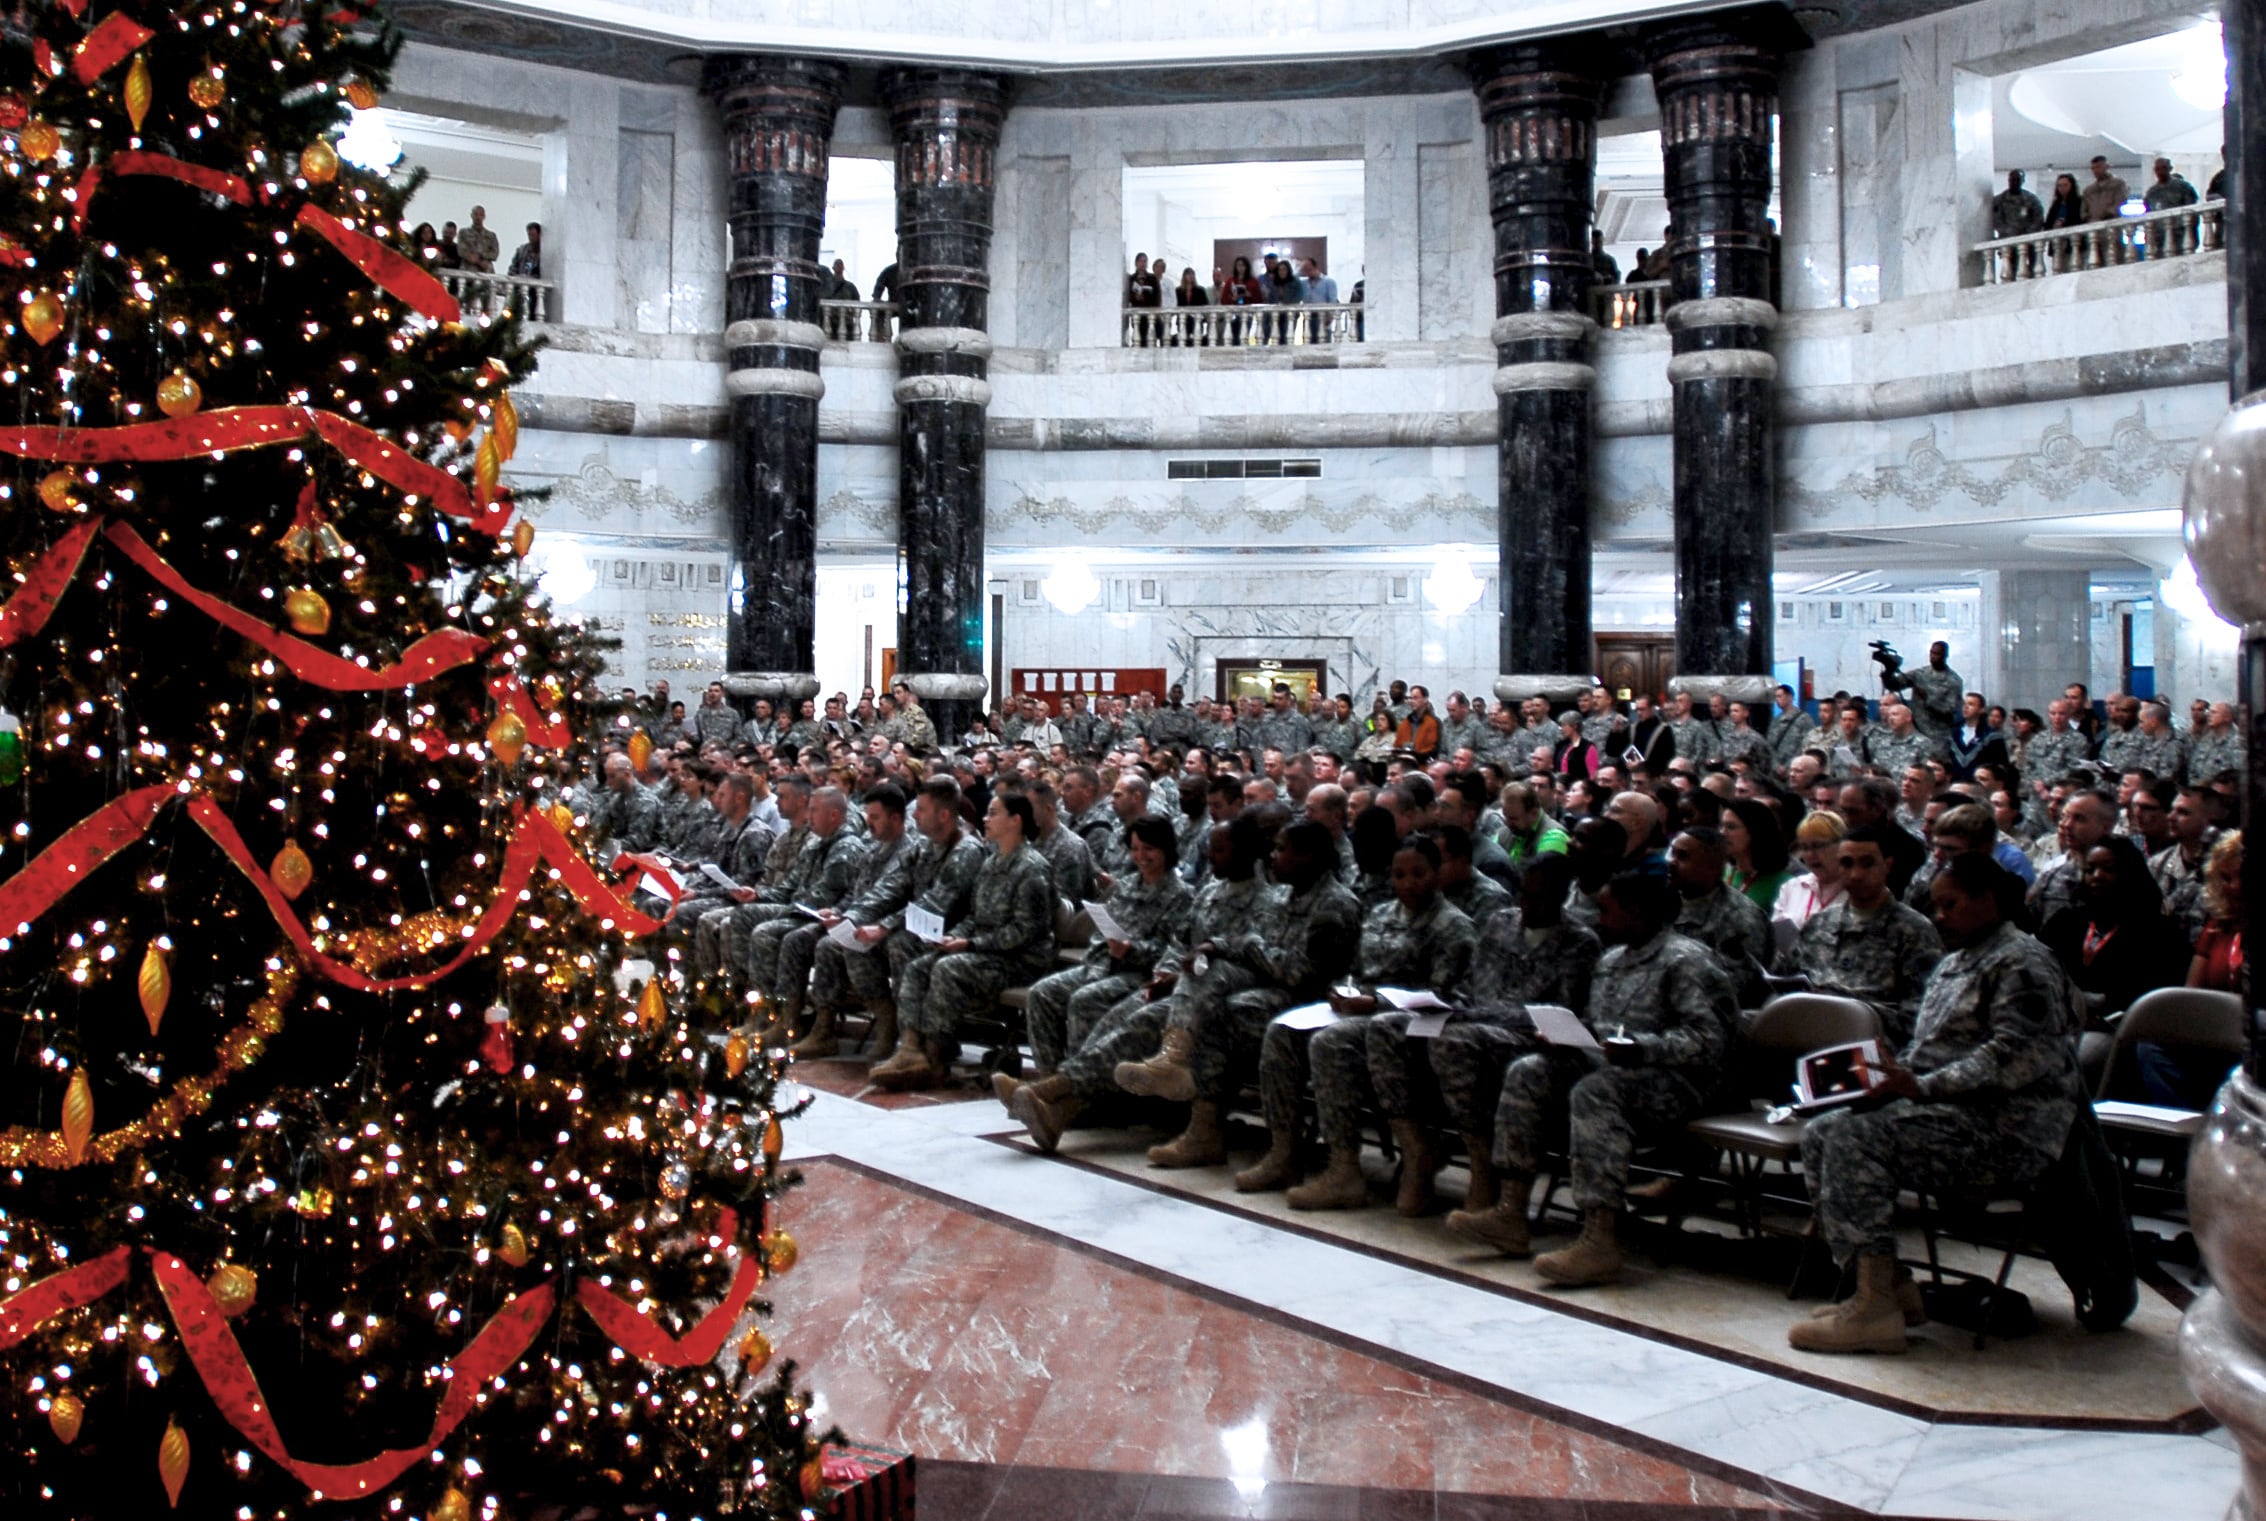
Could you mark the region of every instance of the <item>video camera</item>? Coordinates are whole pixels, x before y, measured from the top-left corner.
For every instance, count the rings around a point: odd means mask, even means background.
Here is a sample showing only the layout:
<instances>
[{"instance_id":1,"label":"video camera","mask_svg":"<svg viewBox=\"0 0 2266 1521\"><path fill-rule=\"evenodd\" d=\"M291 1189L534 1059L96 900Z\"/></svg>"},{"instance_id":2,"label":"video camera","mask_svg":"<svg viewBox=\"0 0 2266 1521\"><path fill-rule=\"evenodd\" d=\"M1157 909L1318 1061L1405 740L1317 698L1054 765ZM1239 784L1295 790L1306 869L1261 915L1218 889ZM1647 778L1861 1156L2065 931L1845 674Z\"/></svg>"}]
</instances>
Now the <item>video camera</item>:
<instances>
[{"instance_id":1,"label":"video camera","mask_svg":"<svg viewBox=\"0 0 2266 1521\"><path fill-rule=\"evenodd\" d=\"M1883 640L1870 641L1869 647L1873 653L1871 658L1883 667L1884 674L1894 674L1901 669L1904 659L1890 642Z\"/></svg>"}]
</instances>

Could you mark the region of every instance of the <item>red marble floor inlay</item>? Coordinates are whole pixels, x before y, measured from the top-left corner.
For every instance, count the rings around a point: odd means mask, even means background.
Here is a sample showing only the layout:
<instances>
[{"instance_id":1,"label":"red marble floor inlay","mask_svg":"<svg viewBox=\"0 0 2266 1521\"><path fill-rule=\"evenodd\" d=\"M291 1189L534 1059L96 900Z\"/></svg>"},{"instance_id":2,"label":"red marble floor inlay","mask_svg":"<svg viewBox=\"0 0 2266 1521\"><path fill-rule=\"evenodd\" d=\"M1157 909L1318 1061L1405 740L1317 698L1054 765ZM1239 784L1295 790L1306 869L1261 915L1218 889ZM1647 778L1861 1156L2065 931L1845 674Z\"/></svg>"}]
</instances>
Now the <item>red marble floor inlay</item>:
<instances>
[{"instance_id":1,"label":"red marble floor inlay","mask_svg":"<svg viewBox=\"0 0 2266 1521\"><path fill-rule=\"evenodd\" d=\"M800 1059L792 1066L792 1076L810 1087L890 1111L993 1099L989 1085L968 1074L956 1077L952 1083L932 1090L896 1093L873 1087L868 1076L872 1063L864 1058ZM1002 1118L1003 1129L1013 1123Z\"/></svg>"},{"instance_id":2,"label":"red marble floor inlay","mask_svg":"<svg viewBox=\"0 0 2266 1521\"><path fill-rule=\"evenodd\" d=\"M802 1247L799 1267L772 1285L774 1339L852 1439L912 1450L926 1457L1039 1467L1627 1502L1710 1509L1771 1507L1768 1499L1674 1463L1359 1353L827 1161L813 1162L781 1213Z\"/></svg>"}]
</instances>

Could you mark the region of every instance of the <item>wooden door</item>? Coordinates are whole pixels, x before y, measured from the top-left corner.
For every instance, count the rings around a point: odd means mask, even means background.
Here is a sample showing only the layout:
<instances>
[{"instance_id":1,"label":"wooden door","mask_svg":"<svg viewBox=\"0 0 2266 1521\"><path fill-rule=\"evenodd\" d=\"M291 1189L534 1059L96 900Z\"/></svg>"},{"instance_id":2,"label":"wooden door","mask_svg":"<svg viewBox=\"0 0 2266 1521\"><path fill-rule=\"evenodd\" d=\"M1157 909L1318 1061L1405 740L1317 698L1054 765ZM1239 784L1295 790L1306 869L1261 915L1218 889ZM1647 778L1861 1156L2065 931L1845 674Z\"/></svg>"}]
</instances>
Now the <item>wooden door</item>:
<instances>
[{"instance_id":1,"label":"wooden door","mask_svg":"<svg viewBox=\"0 0 2266 1521\"><path fill-rule=\"evenodd\" d=\"M1602 684L1615 701L1623 704L1641 694L1659 700L1676 669L1674 635L1611 633L1595 635L1596 657L1594 667Z\"/></svg>"}]
</instances>

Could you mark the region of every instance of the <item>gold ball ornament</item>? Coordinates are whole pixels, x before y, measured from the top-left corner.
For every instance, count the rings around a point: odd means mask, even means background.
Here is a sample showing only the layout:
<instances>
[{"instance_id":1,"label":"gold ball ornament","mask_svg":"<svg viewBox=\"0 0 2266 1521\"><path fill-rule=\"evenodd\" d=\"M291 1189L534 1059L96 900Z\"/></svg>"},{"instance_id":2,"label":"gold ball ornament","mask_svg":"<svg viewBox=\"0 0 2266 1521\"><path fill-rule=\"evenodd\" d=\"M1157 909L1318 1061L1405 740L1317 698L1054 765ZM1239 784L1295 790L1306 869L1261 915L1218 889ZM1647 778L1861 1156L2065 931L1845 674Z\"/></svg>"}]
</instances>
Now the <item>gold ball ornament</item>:
<instances>
[{"instance_id":1,"label":"gold ball ornament","mask_svg":"<svg viewBox=\"0 0 2266 1521\"><path fill-rule=\"evenodd\" d=\"M743 1376L753 1377L761 1374L773 1356L773 1345L761 1327L752 1327L741 1340L737 1348Z\"/></svg>"},{"instance_id":2,"label":"gold ball ornament","mask_svg":"<svg viewBox=\"0 0 2266 1521\"><path fill-rule=\"evenodd\" d=\"M529 1244L522 1229L514 1223L507 1223L503 1228L496 1254L503 1262L514 1268L524 1267L530 1258Z\"/></svg>"},{"instance_id":3,"label":"gold ball ornament","mask_svg":"<svg viewBox=\"0 0 2266 1521\"><path fill-rule=\"evenodd\" d=\"M176 1508L188 1474L191 1454L188 1436L170 1419L161 1440L158 1453L159 1474L168 1496L169 1508Z\"/></svg>"},{"instance_id":4,"label":"gold ball ornament","mask_svg":"<svg viewBox=\"0 0 2266 1521\"><path fill-rule=\"evenodd\" d=\"M136 133L140 132L153 98L153 84L147 57L137 51L125 79L123 89L124 101L131 125Z\"/></svg>"},{"instance_id":5,"label":"gold ball ornament","mask_svg":"<svg viewBox=\"0 0 2266 1521\"><path fill-rule=\"evenodd\" d=\"M239 1264L228 1263L216 1270L207 1282L207 1288L224 1316L233 1318L249 1310L255 1302L258 1285L257 1276L253 1271Z\"/></svg>"},{"instance_id":6,"label":"gold ball ornament","mask_svg":"<svg viewBox=\"0 0 2266 1521\"><path fill-rule=\"evenodd\" d=\"M74 1167L83 1162L94 1127L94 1104L89 1081L84 1070L73 1071L66 1090L61 1115L61 1134L68 1163Z\"/></svg>"},{"instance_id":7,"label":"gold ball ornament","mask_svg":"<svg viewBox=\"0 0 2266 1521\"><path fill-rule=\"evenodd\" d=\"M209 111L215 109L225 101L227 92L222 71L217 66L192 76L187 87L188 98L199 108Z\"/></svg>"},{"instance_id":8,"label":"gold ball ornament","mask_svg":"<svg viewBox=\"0 0 2266 1521\"><path fill-rule=\"evenodd\" d=\"M723 1054L723 1063L728 1077L735 1079L741 1076L748 1066L751 1055L750 1043L744 1035L734 1034L726 1042Z\"/></svg>"},{"instance_id":9,"label":"gold ball ornament","mask_svg":"<svg viewBox=\"0 0 2266 1521\"><path fill-rule=\"evenodd\" d=\"M445 1492L429 1514L428 1521L471 1521L472 1509L470 1499L461 1491L452 1487Z\"/></svg>"},{"instance_id":10,"label":"gold ball ornament","mask_svg":"<svg viewBox=\"0 0 2266 1521\"><path fill-rule=\"evenodd\" d=\"M78 1397L67 1392L55 1394L50 1402L47 1413L49 1424L57 1438L66 1445L74 1443L82 1428L84 1419L84 1405Z\"/></svg>"},{"instance_id":11,"label":"gold ball ornament","mask_svg":"<svg viewBox=\"0 0 2266 1521\"><path fill-rule=\"evenodd\" d=\"M349 103L357 110L369 110L376 107L381 97L378 88L368 80L356 77L347 81L342 89Z\"/></svg>"},{"instance_id":12,"label":"gold ball ornament","mask_svg":"<svg viewBox=\"0 0 2266 1521\"><path fill-rule=\"evenodd\" d=\"M52 510L59 512L76 512L84 509L77 495L77 481L69 470L56 470L43 477L38 489L42 503Z\"/></svg>"},{"instance_id":13,"label":"gold ball ornament","mask_svg":"<svg viewBox=\"0 0 2266 1521\"><path fill-rule=\"evenodd\" d=\"M507 766L517 762L527 746L528 736L525 724L516 714L507 711L498 715L485 732L488 748L497 760Z\"/></svg>"},{"instance_id":14,"label":"gold ball ornament","mask_svg":"<svg viewBox=\"0 0 2266 1521\"><path fill-rule=\"evenodd\" d=\"M169 969L164 951L154 943L147 947L137 980L138 997L152 1036L157 1036L170 996L171 986Z\"/></svg>"},{"instance_id":15,"label":"gold ball ornament","mask_svg":"<svg viewBox=\"0 0 2266 1521\"><path fill-rule=\"evenodd\" d=\"M784 1230L774 1230L761 1237L759 1244L764 1256L766 1267L772 1276L783 1276L794 1267L799 1257L799 1249L794 1238Z\"/></svg>"},{"instance_id":16,"label":"gold ball ornament","mask_svg":"<svg viewBox=\"0 0 2266 1521\"><path fill-rule=\"evenodd\" d=\"M177 370L159 382L156 391L156 401L160 411L169 418L180 419L194 414L201 408L203 397L201 386L184 371Z\"/></svg>"},{"instance_id":17,"label":"gold ball ornament","mask_svg":"<svg viewBox=\"0 0 2266 1521\"><path fill-rule=\"evenodd\" d=\"M307 145L300 156L299 165L300 176L311 184L327 184L336 178L340 165L338 154L329 142L318 140Z\"/></svg>"},{"instance_id":18,"label":"gold ball ornament","mask_svg":"<svg viewBox=\"0 0 2266 1521\"><path fill-rule=\"evenodd\" d=\"M633 732L626 746L627 755L636 771L644 772L654 750L654 741L643 728Z\"/></svg>"},{"instance_id":19,"label":"gold ball ornament","mask_svg":"<svg viewBox=\"0 0 2266 1521\"><path fill-rule=\"evenodd\" d=\"M51 342L63 329L67 317L64 302L50 292L41 291L25 304L21 320L23 328L34 341L43 346Z\"/></svg>"},{"instance_id":20,"label":"gold ball ornament","mask_svg":"<svg viewBox=\"0 0 2266 1521\"><path fill-rule=\"evenodd\" d=\"M60 133L50 124L37 119L26 123L18 132L18 146L23 155L34 162L44 161L56 155L61 145Z\"/></svg>"},{"instance_id":21,"label":"gold ball ornament","mask_svg":"<svg viewBox=\"0 0 2266 1521\"><path fill-rule=\"evenodd\" d=\"M575 825L575 816L571 808L563 802L552 804L545 812L546 818L563 834L570 833Z\"/></svg>"},{"instance_id":22,"label":"gold ball ornament","mask_svg":"<svg viewBox=\"0 0 2266 1521\"><path fill-rule=\"evenodd\" d=\"M310 588L298 588L287 593L283 601L285 615L293 630L301 635L318 636L327 632L331 622L331 609L326 599Z\"/></svg>"},{"instance_id":23,"label":"gold ball ornament","mask_svg":"<svg viewBox=\"0 0 2266 1521\"><path fill-rule=\"evenodd\" d=\"M313 864L296 840L288 840L271 861L269 875L286 898L294 900L312 884Z\"/></svg>"}]
</instances>

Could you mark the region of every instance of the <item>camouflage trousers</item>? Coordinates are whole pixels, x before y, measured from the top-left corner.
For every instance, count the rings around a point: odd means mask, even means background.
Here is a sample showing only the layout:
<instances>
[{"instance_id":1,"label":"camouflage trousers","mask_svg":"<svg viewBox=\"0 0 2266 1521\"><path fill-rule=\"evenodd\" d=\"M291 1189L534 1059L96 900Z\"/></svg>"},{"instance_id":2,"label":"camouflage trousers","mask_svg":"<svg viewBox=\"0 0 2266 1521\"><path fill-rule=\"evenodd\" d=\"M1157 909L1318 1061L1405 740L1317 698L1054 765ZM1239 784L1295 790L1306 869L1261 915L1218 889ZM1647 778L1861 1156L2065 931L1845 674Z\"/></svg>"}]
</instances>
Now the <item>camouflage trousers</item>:
<instances>
[{"instance_id":1,"label":"camouflage trousers","mask_svg":"<svg viewBox=\"0 0 2266 1521\"><path fill-rule=\"evenodd\" d=\"M1069 1080L1073 1094L1090 1097L1117 1090L1113 1071L1119 1063L1143 1061L1160 1049L1169 1016L1168 1000L1148 1001L1137 990L1110 1007L1060 1063L1056 1074Z\"/></svg>"},{"instance_id":2,"label":"camouflage trousers","mask_svg":"<svg viewBox=\"0 0 2266 1521\"><path fill-rule=\"evenodd\" d=\"M1257 974L1242 966L1213 959L1200 977L1183 973L1168 1002L1168 1025L1189 1031L1192 1039L1191 1072L1198 1098L1214 1102L1229 1102L1258 1065L1261 1039L1270 1020L1289 1004L1289 994L1258 984Z\"/></svg>"},{"instance_id":3,"label":"camouflage trousers","mask_svg":"<svg viewBox=\"0 0 2266 1521\"><path fill-rule=\"evenodd\" d=\"M702 969L697 962L697 936L700 923L709 914L738 907L729 896L719 893L686 894L673 906L661 932L664 949L671 959L695 958L691 970L703 976L714 968Z\"/></svg>"},{"instance_id":4,"label":"camouflage trousers","mask_svg":"<svg viewBox=\"0 0 2266 1521\"><path fill-rule=\"evenodd\" d=\"M748 985L761 992L768 1001L800 1006L808 985L816 947L828 931L819 922L798 914L770 920L756 926L750 935L748 959L743 965Z\"/></svg>"},{"instance_id":5,"label":"camouflage trousers","mask_svg":"<svg viewBox=\"0 0 2266 1521\"><path fill-rule=\"evenodd\" d=\"M1430 1045L1429 1060L1447 1123L1458 1132L1478 1136L1491 1135L1505 1067L1514 1059L1537 1049L1538 1040L1525 1025L1458 1015ZM1395 1113L1387 1097L1388 1077L1377 1076L1379 1100L1388 1113ZM1372 1072L1377 1073L1377 1058L1372 1058Z\"/></svg>"},{"instance_id":6,"label":"camouflage trousers","mask_svg":"<svg viewBox=\"0 0 2266 1521\"><path fill-rule=\"evenodd\" d=\"M1838 1109L1812 1119L1802 1132L1801 1153L1821 1234L1839 1264L1865 1252L1896 1253L1893 1216L1900 1191L2017 1189L2035 1179L2055 1159L2010 1131L1994 1106L1923 1103L1898 1098L1875 1110Z\"/></svg>"},{"instance_id":7,"label":"camouflage trousers","mask_svg":"<svg viewBox=\"0 0 2266 1521\"><path fill-rule=\"evenodd\" d=\"M1410 1014L1390 1011L1371 1019L1365 1048L1370 1084L1377 1107L1389 1118L1431 1119L1443 1115L1454 1128L1470 1135L1488 1132L1503 1068L1516 1052L1534 1048L1535 1039L1521 1028L1510 1027L1507 1014L1456 1014L1438 1036L1428 1039L1407 1037Z\"/></svg>"},{"instance_id":8,"label":"camouflage trousers","mask_svg":"<svg viewBox=\"0 0 2266 1521\"><path fill-rule=\"evenodd\" d=\"M1313 1033L1306 1054L1322 1140L1333 1149L1359 1150L1360 1142L1359 1117L1375 1100L1367 1055L1370 1037L1379 1021L1378 1017L1349 1017ZM1269 1030L1268 1056L1274 1053L1274 1029ZM1387 1015L1401 1020L1400 1034L1405 1035L1406 1015ZM1263 1056L1263 1082L1267 1064Z\"/></svg>"},{"instance_id":9,"label":"camouflage trousers","mask_svg":"<svg viewBox=\"0 0 2266 1521\"><path fill-rule=\"evenodd\" d=\"M840 1012L861 1007L872 1008L890 1000L892 988L900 983L909 964L929 952L929 946L901 928L867 952L852 951L824 937L815 945L808 1002L813 1009L830 1009Z\"/></svg>"},{"instance_id":10,"label":"camouflage trousers","mask_svg":"<svg viewBox=\"0 0 2266 1521\"><path fill-rule=\"evenodd\" d=\"M695 939L694 969L697 975L712 976L721 973L736 979L744 979L751 955L751 939L758 927L783 917L802 917L798 909L780 904L729 905L702 914Z\"/></svg>"},{"instance_id":11,"label":"camouflage trousers","mask_svg":"<svg viewBox=\"0 0 2266 1521\"><path fill-rule=\"evenodd\" d=\"M1346 1111L1358 1118L1359 1104L1367 1098L1366 1067L1362 1054L1368 1016L1346 1017L1318 1032L1270 1022L1264 1033L1259 1071L1263 1110L1270 1133L1295 1135L1301 1127L1301 1093L1313 1080L1317 1045L1334 1072L1347 1071L1343 1048L1349 1046L1354 1054L1352 1065L1361 1069L1357 1093ZM1330 1136L1331 1115L1322 1115L1324 1135ZM1319 1038L1325 1034L1333 1037L1326 1046Z\"/></svg>"},{"instance_id":12,"label":"camouflage trousers","mask_svg":"<svg viewBox=\"0 0 2266 1521\"><path fill-rule=\"evenodd\" d=\"M901 1029L941 1039L951 1039L968 1018L1000 1014L998 998L1007 987L1026 985L1043 973L1043 964L1036 966L1027 958L975 951L947 954L930 952L909 963L896 992Z\"/></svg>"},{"instance_id":13,"label":"camouflage trousers","mask_svg":"<svg viewBox=\"0 0 2266 1521\"><path fill-rule=\"evenodd\" d=\"M1622 1207L1630 1159L1640 1140L1679 1128L1699 1111L1704 1100L1700 1088L1674 1068L1613 1068L1591 1051L1549 1048L1515 1058L1505 1070L1495 1116L1494 1159L1507 1172L1530 1177L1539 1170L1562 1115L1567 1126L1570 1172L1574 1202L1582 1209Z\"/></svg>"},{"instance_id":14,"label":"camouflage trousers","mask_svg":"<svg viewBox=\"0 0 2266 1521\"><path fill-rule=\"evenodd\" d=\"M1136 975L1099 972L1084 965L1051 974L1030 987L1025 1007L1026 1030L1036 1066L1042 1074L1057 1071L1068 1055L1081 1049L1094 1029L1116 1005L1140 991L1147 979Z\"/></svg>"}]
</instances>

